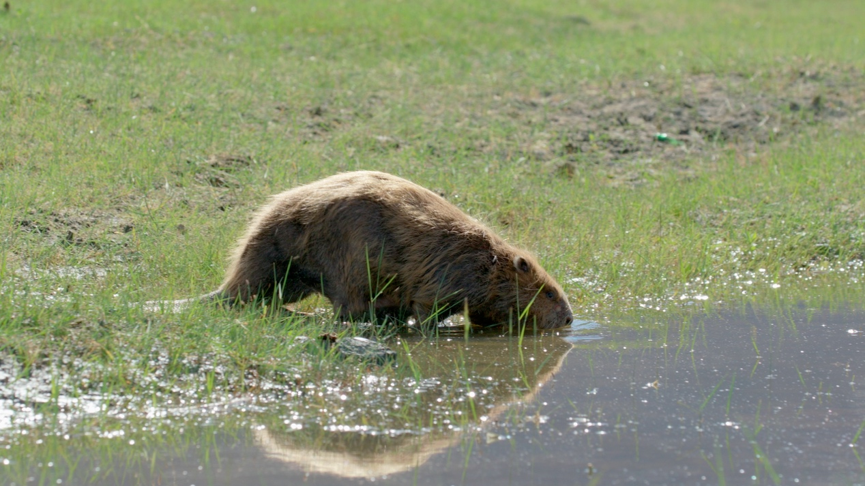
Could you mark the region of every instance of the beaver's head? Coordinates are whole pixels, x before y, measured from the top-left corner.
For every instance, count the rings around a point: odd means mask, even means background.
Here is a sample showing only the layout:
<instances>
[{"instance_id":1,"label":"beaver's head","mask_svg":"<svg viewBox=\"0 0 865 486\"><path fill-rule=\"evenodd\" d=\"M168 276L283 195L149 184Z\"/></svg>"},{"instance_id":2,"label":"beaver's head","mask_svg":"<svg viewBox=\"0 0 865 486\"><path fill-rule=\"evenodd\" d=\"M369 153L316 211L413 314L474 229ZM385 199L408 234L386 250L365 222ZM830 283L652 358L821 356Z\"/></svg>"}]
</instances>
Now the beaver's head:
<instances>
[{"instance_id":1,"label":"beaver's head","mask_svg":"<svg viewBox=\"0 0 865 486\"><path fill-rule=\"evenodd\" d=\"M573 313L567 298L561 287L540 265L531 255L520 250L512 250L508 259L497 259L493 274L494 286L487 306L469 315L472 321L481 325L512 322L516 323L518 317L528 326L540 329L553 329L567 326L573 321Z\"/></svg>"}]
</instances>

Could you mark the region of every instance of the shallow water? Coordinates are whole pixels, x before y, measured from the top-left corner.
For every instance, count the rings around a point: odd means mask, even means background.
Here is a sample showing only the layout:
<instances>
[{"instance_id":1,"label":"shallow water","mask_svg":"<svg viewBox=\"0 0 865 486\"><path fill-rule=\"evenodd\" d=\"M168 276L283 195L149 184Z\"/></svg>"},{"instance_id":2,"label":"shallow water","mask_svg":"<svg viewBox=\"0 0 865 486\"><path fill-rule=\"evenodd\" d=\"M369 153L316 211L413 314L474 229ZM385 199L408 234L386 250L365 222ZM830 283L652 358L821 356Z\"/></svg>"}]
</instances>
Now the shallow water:
<instances>
[{"instance_id":1,"label":"shallow water","mask_svg":"<svg viewBox=\"0 0 865 486\"><path fill-rule=\"evenodd\" d=\"M65 436L45 437L36 445L37 427L22 438L0 440L1 483L56 484L330 484L346 483L423 484L865 484L865 394L858 383L865 375L865 313L799 310L787 316L743 313L685 318L646 317L599 328L585 322L564 336L511 337L491 336L445 336L435 342L402 339L399 365L412 367L420 379L387 377L369 368L363 390L336 390L334 385L280 401L249 401L212 413L123 422L112 432L89 433L86 422Z\"/></svg>"}]
</instances>

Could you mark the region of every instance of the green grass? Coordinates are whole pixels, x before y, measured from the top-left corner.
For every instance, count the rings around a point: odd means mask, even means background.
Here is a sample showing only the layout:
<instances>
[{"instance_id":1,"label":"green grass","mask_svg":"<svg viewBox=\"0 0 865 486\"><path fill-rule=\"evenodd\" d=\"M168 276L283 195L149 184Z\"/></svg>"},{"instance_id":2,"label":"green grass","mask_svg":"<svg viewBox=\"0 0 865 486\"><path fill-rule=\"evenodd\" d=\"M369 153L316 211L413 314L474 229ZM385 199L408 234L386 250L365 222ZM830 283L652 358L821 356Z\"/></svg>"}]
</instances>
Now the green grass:
<instances>
[{"instance_id":1,"label":"green grass","mask_svg":"<svg viewBox=\"0 0 865 486\"><path fill-rule=\"evenodd\" d=\"M606 164L557 152L541 158L525 147L538 141L566 139L554 104L522 110L519 103L544 98L562 100L620 89L621 82L665 86L658 96L670 101L686 96L693 75L749 80L740 90L782 97L801 73L821 73L818 92L844 100L853 112L862 109L863 38L858 20L865 17L865 4L850 2L815 3L691 2L654 2L424 2L258 3L194 2L13 3L10 13L0 12L0 314L0 345L28 369L67 354L103 365L87 381L101 393L136 393L154 348L167 353L166 374L205 395L208 389L247 391L249 372L291 379L297 372L312 380L342 374L330 353L311 360L291 344L297 335L368 332L326 321L268 317L260 309L226 310L198 307L177 315L146 313L134 304L149 300L185 298L213 290L220 282L229 250L252 212L269 194L340 171L371 168L396 173L440 192L520 245L533 249L566 290L578 316L599 319L645 306L668 309L684 301L711 307L798 301L861 304L865 249L865 208L860 197L865 175L861 114L838 125L787 112L796 124L766 145L721 140L692 155L647 164L625 157ZM182 382L190 359L203 361L214 370L202 385ZM639 172L641 184L611 184L613 174L622 167ZM145 388L155 401L172 399L170 390ZM309 309L328 305L320 300L307 302ZM571 172L559 170L564 162L576 164Z\"/></svg>"}]
</instances>

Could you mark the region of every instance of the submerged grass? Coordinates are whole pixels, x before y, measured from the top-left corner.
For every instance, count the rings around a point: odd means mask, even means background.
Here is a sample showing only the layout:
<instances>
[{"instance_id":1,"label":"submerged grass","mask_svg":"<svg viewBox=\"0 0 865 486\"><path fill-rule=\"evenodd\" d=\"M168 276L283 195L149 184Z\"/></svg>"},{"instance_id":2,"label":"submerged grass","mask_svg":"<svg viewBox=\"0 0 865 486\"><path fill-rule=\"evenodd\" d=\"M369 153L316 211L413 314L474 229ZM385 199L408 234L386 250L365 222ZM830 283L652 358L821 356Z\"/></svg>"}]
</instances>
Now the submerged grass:
<instances>
[{"instance_id":1,"label":"submerged grass","mask_svg":"<svg viewBox=\"0 0 865 486\"><path fill-rule=\"evenodd\" d=\"M269 382L301 385L332 380L361 381L364 364L343 365L334 351L299 345L296 337L325 333L392 338L394 330L342 325L326 314L311 319L255 307L228 310L196 305L179 314L146 312L140 302L184 298L212 291L222 278L225 258L251 212L271 194L340 171L368 168L393 172L431 188L519 244L535 250L547 269L562 283L578 315L598 320L635 309L665 310L800 302L810 305L861 303L865 254L865 140L861 138L865 57L857 18L865 18L865 6L852 2L786 5L668 1L659 2L502 2L495 7L473 2L256 3L255 7L214 3L129 2L16 4L0 17L0 348L0 360L15 363L15 380L45 381L54 391L45 411L62 408L57 397L94 394L159 404L256 391ZM703 134L707 142L633 154L631 142L610 126L582 138L582 121L560 122L577 111L567 100L591 97L638 97L641 88L675 109L700 111L686 104L698 76L707 76L736 90L772 95L779 130L764 140ZM811 83L805 108L783 97L804 79ZM668 129L660 111L644 137ZM306 311L329 306L323 298L305 301ZM420 367L389 371L418 379ZM777 122L768 118L747 128L757 131Z\"/></svg>"}]
</instances>

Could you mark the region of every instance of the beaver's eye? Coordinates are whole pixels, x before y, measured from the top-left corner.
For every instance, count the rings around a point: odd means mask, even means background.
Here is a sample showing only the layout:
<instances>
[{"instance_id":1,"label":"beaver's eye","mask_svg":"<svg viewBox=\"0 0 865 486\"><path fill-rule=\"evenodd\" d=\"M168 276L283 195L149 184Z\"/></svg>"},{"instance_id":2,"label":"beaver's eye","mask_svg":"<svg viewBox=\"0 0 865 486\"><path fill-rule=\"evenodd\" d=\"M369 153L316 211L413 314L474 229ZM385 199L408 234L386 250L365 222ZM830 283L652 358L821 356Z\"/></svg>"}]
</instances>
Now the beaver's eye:
<instances>
[{"instance_id":1,"label":"beaver's eye","mask_svg":"<svg viewBox=\"0 0 865 486\"><path fill-rule=\"evenodd\" d=\"M549 299L554 299L555 297L555 293L552 291L547 291L545 294L545 296Z\"/></svg>"}]
</instances>

